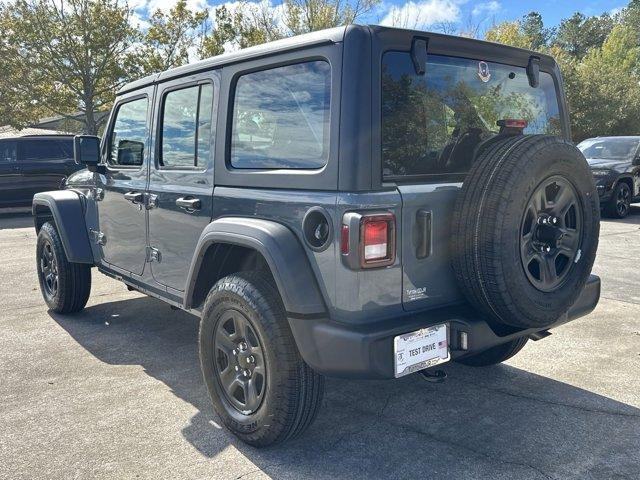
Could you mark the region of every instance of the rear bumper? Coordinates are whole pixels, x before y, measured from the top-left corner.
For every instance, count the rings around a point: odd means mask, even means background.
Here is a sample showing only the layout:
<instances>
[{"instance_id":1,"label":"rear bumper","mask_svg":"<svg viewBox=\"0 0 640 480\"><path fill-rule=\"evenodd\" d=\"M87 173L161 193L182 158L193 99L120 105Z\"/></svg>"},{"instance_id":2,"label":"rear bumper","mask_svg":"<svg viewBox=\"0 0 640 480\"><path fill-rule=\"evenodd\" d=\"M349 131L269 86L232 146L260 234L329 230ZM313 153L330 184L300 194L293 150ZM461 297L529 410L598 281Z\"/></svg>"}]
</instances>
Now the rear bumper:
<instances>
[{"instance_id":1,"label":"rear bumper","mask_svg":"<svg viewBox=\"0 0 640 480\"><path fill-rule=\"evenodd\" d=\"M394 378L393 353L393 340L396 335L447 322L450 326L450 346L452 359L476 353L519 337L526 336L555 327L591 312L597 304L600 296L600 278L592 274L581 295L571 309L553 325L543 329L537 328L497 333L478 313L468 306L464 305L433 310L403 317L401 322L396 318L355 326L342 324L326 319L304 319L290 318L289 320L297 345L304 360L317 372L329 376L352 378L370 378L375 379ZM460 342L461 332L466 332L468 341L466 350L462 349Z\"/></svg>"}]
</instances>

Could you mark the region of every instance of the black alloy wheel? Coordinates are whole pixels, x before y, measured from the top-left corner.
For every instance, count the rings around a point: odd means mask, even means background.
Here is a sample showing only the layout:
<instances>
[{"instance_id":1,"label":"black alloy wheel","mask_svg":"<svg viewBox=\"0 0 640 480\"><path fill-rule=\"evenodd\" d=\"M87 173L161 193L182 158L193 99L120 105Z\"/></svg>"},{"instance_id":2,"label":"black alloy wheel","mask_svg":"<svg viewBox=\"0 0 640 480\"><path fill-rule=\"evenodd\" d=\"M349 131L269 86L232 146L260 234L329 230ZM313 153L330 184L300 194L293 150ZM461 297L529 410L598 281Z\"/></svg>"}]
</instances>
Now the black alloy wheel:
<instances>
[{"instance_id":1,"label":"black alloy wheel","mask_svg":"<svg viewBox=\"0 0 640 480\"><path fill-rule=\"evenodd\" d=\"M539 185L530 198L522 220L520 245L522 263L527 277L534 287L544 292L553 291L564 282L574 262L579 259L582 234L582 217L578 194L571 182L562 176L556 175L546 179Z\"/></svg>"},{"instance_id":2,"label":"black alloy wheel","mask_svg":"<svg viewBox=\"0 0 640 480\"><path fill-rule=\"evenodd\" d=\"M214 370L222 391L227 401L242 414L249 415L256 411L260 406L266 389L266 373L264 353L258 337L245 315L238 310L230 309L222 314L217 326L214 339L215 359L215 366Z\"/></svg>"},{"instance_id":3,"label":"black alloy wheel","mask_svg":"<svg viewBox=\"0 0 640 480\"><path fill-rule=\"evenodd\" d=\"M621 182L616 190L615 201L615 207L616 213L619 218L623 218L627 216L629 212L630 208L631 198L631 192L629 187L625 182Z\"/></svg>"},{"instance_id":4,"label":"black alloy wheel","mask_svg":"<svg viewBox=\"0 0 640 480\"><path fill-rule=\"evenodd\" d=\"M41 251L39 262L40 262L40 269L43 281L42 284L45 294L50 298L54 298L58 292L59 280L58 267L51 243L46 240Z\"/></svg>"}]
</instances>

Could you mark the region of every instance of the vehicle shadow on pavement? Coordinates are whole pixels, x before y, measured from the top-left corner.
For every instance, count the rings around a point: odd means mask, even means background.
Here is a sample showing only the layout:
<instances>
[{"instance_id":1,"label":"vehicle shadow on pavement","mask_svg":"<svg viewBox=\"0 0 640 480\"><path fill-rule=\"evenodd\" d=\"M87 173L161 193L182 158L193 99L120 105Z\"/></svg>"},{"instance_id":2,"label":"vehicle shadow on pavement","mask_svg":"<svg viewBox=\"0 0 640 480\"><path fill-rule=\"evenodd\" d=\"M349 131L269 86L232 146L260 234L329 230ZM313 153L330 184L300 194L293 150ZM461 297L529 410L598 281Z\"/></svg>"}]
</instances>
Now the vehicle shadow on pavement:
<instances>
[{"instance_id":1,"label":"vehicle shadow on pavement","mask_svg":"<svg viewBox=\"0 0 640 480\"><path fill-rule=\"evenodd\" d=\"M244 445L219 426L201 377L197 351L198 320L189 314L169 309L166 304L151 298L142 297L91 306L77 316L50 316L91 354L110 365L141 365L146 374L166 384L176 396L194 406L198 411L181 433L205 457L214 458L231 444L255 465L254 469L236 472L236 478L250 478L261 471L274 478L479 478L628 478L629 473L640 471L640 409L579 388L506 365L476 369L453 364L448 366L449 380L440 384L427 383L417 374L394 381L355 381L328 379L323 407L315 424L301 437L281 446L260 450ZM222 478L213 471L212 478Z\"/></svg>"},{"instance_id":2,"label":"vehicle shadow on pavement","mask_svg":"<svg viewBox=\"0 0 640 480\"><path fill-rule=\"evenodd\" d=\"M30 211L20 212L3 212L0 208L0 230L7 229L26 228L34 226L33 218Z\"/></svg>"},{"instance_id":3,"label":"vehicle shadow on pavement","mask_svg":"<svg viewBox=\"0 0 640 480\"><path fill-rule=\"evenodd\" d=\"M628 216L622 219L614 219L603 217L601 221L617 223L620 224L625 224L640 225L640 204L634 204L636 205L631 205L630 210Z\"/></svg>"}]
</instances>

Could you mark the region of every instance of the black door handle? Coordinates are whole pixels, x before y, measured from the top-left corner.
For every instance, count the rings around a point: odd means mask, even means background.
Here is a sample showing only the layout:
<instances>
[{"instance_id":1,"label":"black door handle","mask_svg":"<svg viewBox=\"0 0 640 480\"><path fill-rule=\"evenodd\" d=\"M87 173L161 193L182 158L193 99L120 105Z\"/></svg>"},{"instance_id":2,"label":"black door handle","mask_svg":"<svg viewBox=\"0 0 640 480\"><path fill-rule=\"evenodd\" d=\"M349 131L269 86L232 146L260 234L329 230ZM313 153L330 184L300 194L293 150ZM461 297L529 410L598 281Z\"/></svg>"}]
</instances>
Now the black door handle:
<instances>
[{"instance_id":1,"label":"black door handle","mask_svg":"<svg viewBox=\"0 0 640 480\"><path fill-rule=\"evenodd\" d=\"M197 198L193 198L183 197L177 199L175 203L179 207L186 210L190 210L192 211L201 209L201 201Z\"/></svg>"},{"instance_id":2,"label":"black door handle","mask_svg":"<svg viewBox=\"0 0 640 480\"><path fill-rule=\"evenodd\" d=\"M144 193L140 192L128 192L124 194L124 196L125 200L129 201L135 204L139 204L143 202L144 198Z\"/></svg>"},{"instance_id":3,"label":"black door handle","mask_svg":"<svg viewBox=\"0 0 640 480\"><path fill-rule=\"evenodd\" d=\"M431 254L432 222L432 211L420 210L417 213L416 219L418 235L419 238L415 256L419 259L423 259L427 257Z\"/></svg>"}]
</instances>

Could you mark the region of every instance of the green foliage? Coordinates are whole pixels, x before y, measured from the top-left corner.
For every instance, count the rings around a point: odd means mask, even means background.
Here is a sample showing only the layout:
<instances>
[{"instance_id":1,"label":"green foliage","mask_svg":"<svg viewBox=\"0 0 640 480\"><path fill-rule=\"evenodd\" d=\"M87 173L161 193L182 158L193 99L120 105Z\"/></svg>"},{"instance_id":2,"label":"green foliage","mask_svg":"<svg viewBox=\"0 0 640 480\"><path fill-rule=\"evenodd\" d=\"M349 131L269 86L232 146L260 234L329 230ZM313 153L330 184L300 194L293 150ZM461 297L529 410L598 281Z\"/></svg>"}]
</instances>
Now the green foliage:
<instances>
[{"instance_id":1,"label":"green foliage","mask_svg":"<svg viewBox=\"0 0 640 480\"><path fill-rule=\"evenodd\" d=\"M161 10L155 11L149 20L150 25L142 39L142 45L138 50L137 61L141 75L159 72L188 63L189 59L189 50L196 47L198 29L202 27L208 16L208 11L193 12L187 7L186 0L178 0L167 14Z\"/></svg>"},{"instance_id":2,"label":"green foliage","mask_svg":"<svg viewBox=\"0 0 640 480\"><path fill-rule=\"evenodd\" d=\"M570 92L570 98L574 136L579 139L600 135L632 135L640 133L640 47L637 41L637 32L625 25L617 25L612 30L601 48L591 48L582 62L575 66L573 84Z\"/></svg>"},{"instance_id":3,"label":"green foliage","mask_svg":"<svg viewBox=\"0 0 640 480\"><path fill-rule=\"evenodd\" d=\"M268 3L243 1L235 5L233 11L223 5L215 9L214 16L215 27L211 33L205 36L199 51L201 57L216 55L224 52L226 48L244 48L286 37L353 23L379 4L381 0L359 0L355 1L331 0L284 0L282 7L282 18L277 20L274 10Z\"/></svg>"},{"instance_id":4,"label":"green foliage","mask_svg":"<svg viewBox=\"0 0 640 480\"><path fill-rule=\"evenodd\" d=\"M19 0L5 6L0 13L3 33L2 46L2 80L0 84L1 124L9 124L19 127L43 113L67 115L81 110L84 114L84 130L88 133L96 133L99 127L93 112L108 108L117 89L130 78L129 63L127 52L135 39L135 32L130 23L130 10L115 0L69 0L63 3L44 0Z\"/></svg>"},{"instance_id":5,"label":"green foliage","mask_svg":"<svg viewBox=\"0 0 640 480\"><path fill-rule=\"evenodd\" d=\"M593 48L598 48L602 46L614 26L615 22L613 18L608 14L604 14L600 16L586 17L581 13L578 12L569 18L562 21L555 36L554 41L560 48L574 57L581 59Z\"/></svg>"},{"instance_id":6,"label":"green foliage","mask_svg":"<svg viewBox=\"0 0 640 480\"><path fill-rule=\"evenodd\" d=\"M543 17L537 12L532 11L525 15L520 22L520 29L523 35L528 38L532 50L539 50L544 48L549 42L555 33L553 29L544 28Z\"/></svg>"},{"instance_id":7,"label":"green foliage","mask_svg":"<svg viewBox=\"0 0 640 480\"><path fill-rule=\"evenodd\" d=\"M505 22L495 25L486 32L486 39L490 41L527 49L533 49L534 39L522 30L522 24L518 21L511 22Z\"/></svg>"},{"instance_id":8,"label":"green foliage","mask_svg":"<svg viewBox=\"0 0 640 480\"><path fill-rule=\"evenodd\" d=\"M204 37L199 50L200 57L204 58L224 53L225 47L244 48L279 39L286 35L278 26L272 10L263 3L259 4L243 2L237 5L233 12L223 5L215 9L214 18L215 29L208 35Z\"/></svg>"}]
</instances>

